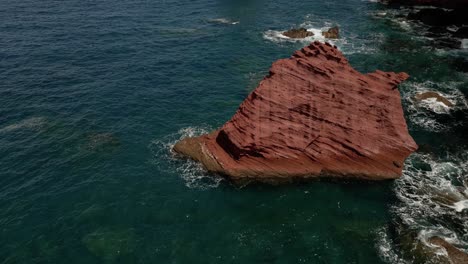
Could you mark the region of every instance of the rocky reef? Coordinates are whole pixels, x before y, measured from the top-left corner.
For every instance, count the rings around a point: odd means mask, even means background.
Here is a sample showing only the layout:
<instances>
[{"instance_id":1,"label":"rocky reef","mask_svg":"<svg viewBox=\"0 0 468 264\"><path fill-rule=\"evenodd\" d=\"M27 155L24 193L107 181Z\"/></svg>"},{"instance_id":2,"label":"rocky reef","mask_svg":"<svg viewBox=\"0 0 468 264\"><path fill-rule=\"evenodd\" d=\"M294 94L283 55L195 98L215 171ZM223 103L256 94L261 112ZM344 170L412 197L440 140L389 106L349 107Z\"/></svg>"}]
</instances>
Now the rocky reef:
<instances>
[{"instance_id":1,"label":"rocky reef","mask_svg":"<svg viewBox=\"0 0 468 264\"><path fill-rule=\"evenodd\" d=\"M389 0L387 1L382 1L390 4L388 5L398 7L402 5L407 6L411 8L411 12L407 15L407 19L416 23L422 24L427 26L427 29L421 33L434 41L434 46L439 48L464 49L468 48L468 16L465 15L468 13L468 0L397 0Z\"/></svg>"},{"instance_id":2,"label":"rocky reef","mask_svg":"<svg viewBox=\"0 0 468 264\"><path fill-rule=\"evenodd\" d=\"M314 36L314 33L312 32L307 31L307 29L303 28L299 28L297 29L291 29L282 33L285 36L291 38L304 38L312 36Z\"/></svg>"},{"instance_id":3,"label":"rocky reef","mask_svg":"<svg viewBox=\"0 0 468 264\"><path fill-rule=\"evenodd\" d=\"M404 160L418 147L408 132L402 109L400 94L397 88L398 84L409 77L406 73L383 72L378 70L372 73L363 74L354 69L340 51L335 47L327 43L315 42L295 52L291 57L274 62L269 73L245 100L231 119L218 130L199 137L182 139L174 147L174 151L202 163L207 170L225 175L236 182L244 182L257 181L275 183L307 178L322 177L358 178L374 180L394 179L401 176Z\"/></svg>"},{"instance_id":4,"label":"rocky reef","mask_svg":"<svg viewBox=\"0 0 468 264\"><path fill-rule=\"evenodd\" d=\"M336 26L331 28L326 31L323 31L322 34L325 38L336 39L340 38L339 37L339 28Z\"/></svg>"}]
</instances>

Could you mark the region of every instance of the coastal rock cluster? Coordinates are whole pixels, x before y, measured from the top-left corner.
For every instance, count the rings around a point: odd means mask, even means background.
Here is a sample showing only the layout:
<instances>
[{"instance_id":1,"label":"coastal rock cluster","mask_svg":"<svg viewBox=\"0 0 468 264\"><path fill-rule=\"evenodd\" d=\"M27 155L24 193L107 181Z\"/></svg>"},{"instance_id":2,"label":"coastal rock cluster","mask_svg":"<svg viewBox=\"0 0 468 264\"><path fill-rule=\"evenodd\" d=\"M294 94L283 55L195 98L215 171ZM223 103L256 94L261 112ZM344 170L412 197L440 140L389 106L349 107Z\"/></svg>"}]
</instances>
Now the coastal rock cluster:
<instances>
[{"instance_id":1,"label":"coastal rock cluster","mask_svg":"<svg viewBox=\"0 0 468 264\"><path fill-rule=\"evenodd\" d=\"M416 22L421 23L428 26L427 32L423 32L425 36L434 39L435 47L457 49L461 48L465 49L468 48L468 15L468 0L387 0L386 2L391 5L402 5L409 6L412 8L411 12L407 15L406 19Z\"/></svg>"},{"instance_id":2,"label":"coastal rock cluster","mask_svg":"<svg viewBox=\"0 0 468 264\"><path fill-rule=\"evenodd\" d=\"M301 39L309 37L314 36L314 33L305 29L307 28L294 28L287 31L282 32L282 36L283 35L290 38L297 39ZM332 27L325 31L322 31L321 33L323 37L331 39L338 39L339 37L339 29L337 26L333 27Z\"/></svg>"},{"instance_id":3,"label":"coastal rock cluster","mask_svg":"<svg viewBox=\"0 0 468 264\"><path fill-rule=\"evenodd\" d=\"M286 36L290 38L304 38L312 36L314 36L314 33L312 32L307 31L307 29L303 28L300 28L296 29L291 29L282 33L285 37Z\"/></svg>"},{"instance_id":4,"label":"coastal rock cluster","mask_svg":"<svg viewBox=\"0 0 468 264\"><path fill-rule=\"evenodd\" d=\"M339 50L327 43L314 42L294 53L291 57L274 62L269 73L252 93L246 98L232 118L219 129L209 134L198 137L181 139L174 147L175 152L189 157L202 163L207 170L226 175L232 180L243 182L258 181L274 183L293 180L299 178L311 178L319 176L338 177L353 177L376 180L393 179L401 176L404 160L418 147L408 132L402 109L400 94L397 88L398 84L409 77L406 73L400 73L376 71L368 74L363 74L354 69Z\"/></svg>"}]
</instances>

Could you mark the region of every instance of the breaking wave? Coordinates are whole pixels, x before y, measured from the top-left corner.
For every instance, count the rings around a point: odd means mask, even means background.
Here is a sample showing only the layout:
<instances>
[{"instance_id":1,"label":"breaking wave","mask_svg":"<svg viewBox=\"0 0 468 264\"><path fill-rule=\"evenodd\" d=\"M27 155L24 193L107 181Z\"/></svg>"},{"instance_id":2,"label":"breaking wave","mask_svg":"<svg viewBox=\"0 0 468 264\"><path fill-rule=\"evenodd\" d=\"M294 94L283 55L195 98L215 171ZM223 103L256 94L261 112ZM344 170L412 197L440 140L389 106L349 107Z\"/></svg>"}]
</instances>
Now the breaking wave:
<instances>
[{"instance_id":1,"label":"breaking wave","mask_svg":"<svg viewBox=\"0 0 468 264\"><path fill-rule=\"evenodd\" d=\"M395 191L400 203L393 207L392 211L402 226L417 232L412 250L421 244L431 249L435 255L445 255L447 251L430 243L429 238L436 236L440 237L465 252L468 246L468 150L455 156L450 154L443 158L436 158L428 154L415 153L406 161L405 170L402 177L395 181ZM388 230L379 230L379 237L378 248L381 255L385 260L391 263L407 263L400 256L399 249L395 249L395 244L388 235Z\"/></svg>"},{"instance_id":2,"label":"breaking wave","mask_svg":"<svg viewBox=\"0 0 468 264\"><path fill-rule=\"evenodd\" d=\"M468 221L463 221L464 214L463 209L466 209L466 201L468 198L468 151L457 156L448 155L443 159L437 159L428 154L413 154L406 163L406 167L405 171L400 179L396 181L396 192L399 199L403 202L405 206L396 208L397 212L407 224L419 223L429 219L437 219L443 215L450 215L455 219L460 219L463 224L462 228L465 232L464 234L468 239Z\"/></svg>"},{"instance_id":3,"label":"breaking wave","mask_svg":"<svg viewBox=\"0 0 468 264\"><path fill-rule=\"evenodd\" d=\"M302 24L301 27L305 27L308 32L311 32L315 35L303 38L290 38L282 34L282 33L287 30L269 30L265 32L264 31L263 37L268 40L278 43L283 42L300 42L309 43L315 41L319 41L324 42L326 41L334 45L335 45L336 40L331 40L327 39L322 35L322 31L327 31L330 27L315 28L313 27Z\"/></svg>"},{"instance_id":4,"label":"breaking wave","mask_svg":"<svg viewBox=\"0 0 468 264\"><path fill-rule=\"evenodd\" d=\"M223 180L223 178L215 175L210 174L204 169L200 163L192 160L178 157L176 153L173 150L173 146L180 140L187 137L194 137L209 133L212 130L208 127L188 127L179 130L178 132L169 135L160 140L154 140L149 147L153 155L152 161L151 162L159 167L163 171L170 173L176 171L184 179L186 187L200 189L206 189L218 187Z\"/></svg>"},{"instance_id":5,"label":"breaking wave","mask_svg":"<svg viewBox=\"0 0 468 264\"><path fill-rule=\"evenodd\" d=\"M351 33L347 34L342 32L342 28L338 25L340 29L340 37L337 39L328 39L323 36L321 32L326 31L336 24L335 23L323 22L318 23L314 22L305 22L298 26L304 28L308 31L314 33L314 35L309 37L297 39L288 37L281 34L288 29L278 30L268 30L263 33L263 38L272 42L280 44L285 43L300 43L304 45L314 41L327 42L338 47L338 49L347 55L358 53L365 54L375 53L378 49L378 45L384 41L384 35L378 33L368 37L368 39L363 39L362 36L354 35Z\"/></svg>"}]
</instances>

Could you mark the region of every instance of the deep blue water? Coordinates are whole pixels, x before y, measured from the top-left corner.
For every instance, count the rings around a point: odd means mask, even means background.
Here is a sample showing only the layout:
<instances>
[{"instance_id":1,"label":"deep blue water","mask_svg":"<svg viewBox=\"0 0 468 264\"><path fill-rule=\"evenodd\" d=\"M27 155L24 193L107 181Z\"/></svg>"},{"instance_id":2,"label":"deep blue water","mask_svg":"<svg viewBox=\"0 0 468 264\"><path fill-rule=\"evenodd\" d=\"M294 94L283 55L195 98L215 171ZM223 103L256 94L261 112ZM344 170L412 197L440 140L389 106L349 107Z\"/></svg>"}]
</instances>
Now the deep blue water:
<instances>
[{"instance_id":1,"label":"deep blue water","mask_svg":"<svg viewBox=\"0 0 468 264\"><path fill-rule=\"evenodd\" d=\"M437 205L431 190L450 190L441 195L453 192L457 202L468 198L466 139L467 52L432 48L430 40L418 35L419 26L406 23L395 15L402 11L389 9L377 3L358 0L327 1L245 0L235 1L207 0L67 1L1 0L0 6L0 263L391 263L409 261L407 249L395 229L420 235L409 243L421 243L423 235L430 232L449 237L462 249L468 249L467 210L457 212L449 206ZM363 72L382 70L408 72L412 77L401 89L411 134L419 144L431 146L431 154L413 154L401 181L376 183L320 181L282 186L255 185L241 188L208 176L192 162L173 160L169 146L179 137L210 130L224 124L267 71L273 61L287 56L308 42L292 42L277 37L277 31L300 25L316 30L334 25L340 25L343 37L335 43L346 55L354 67ZM451 110L439 109L433 105L416 105L411 98L416 92L430 89L442 92L457 105Z\"/></svg>"}]
</instances>

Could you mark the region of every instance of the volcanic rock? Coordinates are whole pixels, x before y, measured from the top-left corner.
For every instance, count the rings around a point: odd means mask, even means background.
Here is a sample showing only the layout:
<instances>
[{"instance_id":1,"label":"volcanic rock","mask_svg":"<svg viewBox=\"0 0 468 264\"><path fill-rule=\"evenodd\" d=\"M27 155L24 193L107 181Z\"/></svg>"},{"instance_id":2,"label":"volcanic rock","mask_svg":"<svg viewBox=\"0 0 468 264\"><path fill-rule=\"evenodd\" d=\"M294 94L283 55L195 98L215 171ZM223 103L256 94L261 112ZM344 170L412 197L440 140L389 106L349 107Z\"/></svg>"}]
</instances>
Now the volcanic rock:
<instances>
[{"instance_id":1,"label":"volcanic rock","mask_svg":"<svg viewBox=\"0 0 468 264\"><path fill-rule=\"evenodd\" d=\"M447 99L439 94L439 93L431 91L426 92L420 93L415 96L415 99L419 101L430 99L434 99L439 102L443 103L444 105L448 107L452 107L453 105L454 104Z\"/></svg>"},{"instance_id":2,"label":"volcanic rock","mask_svg":"<svg viewBox=\"0 0 468 264\"><path fill-rule=\"evenodd\" d=\"M322 34L325 37L331 39L335 39L339 38L339 28L337 27L333 27L331 28L327 31L323 31Z\"/></svg>"},{"instance_id":3,"label":"volcanic rock","mask_svg":"<svg viewBox=\"0 0 468 264\"><path fill-rule=\"evenodd\" d=\"M297 29L291 29L282 33L285 37L286 36L290 38L304 38L315 35L313 34L315 33L307 31L305 28L301 28Z\"/></svg>"},{"instance_id":4,"label":"volcanic rock","mask_svg":"<svg viewBox=\"0 0 468 264\"><path fill-rule=\"evenodd\" d=\"M291 57L274 62L269 73L245 100L231 119L216 131L199 137L182 139L174 147L174 151L198 161L209 171L226 175L232 180L243 183L254 181L277 183L300 178L327 177L355 177L374 180L394 179L401 176L403 165L407 156L417 149L417 145L408 133L397 85L409 77L406 73L400 73L376 71L368 74L363 74L353 69L341 52L336 48L327 43L314 42L294 53Z\"/></svg>"}]
</instances>

